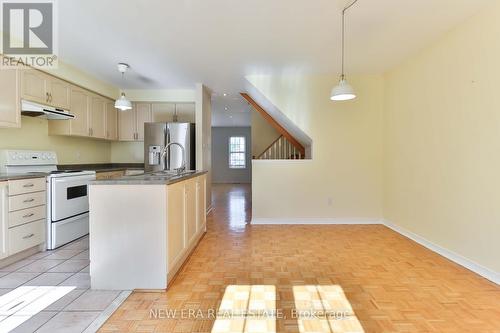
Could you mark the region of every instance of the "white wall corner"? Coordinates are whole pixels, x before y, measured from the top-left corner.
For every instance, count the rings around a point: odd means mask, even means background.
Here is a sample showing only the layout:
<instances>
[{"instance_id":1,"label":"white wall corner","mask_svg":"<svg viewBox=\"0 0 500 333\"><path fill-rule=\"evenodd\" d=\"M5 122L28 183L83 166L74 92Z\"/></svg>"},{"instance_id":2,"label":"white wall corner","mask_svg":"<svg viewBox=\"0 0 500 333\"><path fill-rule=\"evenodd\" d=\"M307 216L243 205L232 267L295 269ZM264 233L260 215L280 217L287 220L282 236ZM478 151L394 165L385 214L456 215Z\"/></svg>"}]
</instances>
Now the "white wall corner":
<instances>
[{"instance_id":1,"label":"white wall corner","mask_svg":"<svg viewBox=\"0 0 500 333\"><path fill-rule=\"evenodd\" d=\"M500 285L500 273L496 272L460 255L441 246L437 245L414 233L392 223L384 219L383 224L394 231L410 239L432 251L477 274L495 283Z\"/></svg>"}]
</instances>

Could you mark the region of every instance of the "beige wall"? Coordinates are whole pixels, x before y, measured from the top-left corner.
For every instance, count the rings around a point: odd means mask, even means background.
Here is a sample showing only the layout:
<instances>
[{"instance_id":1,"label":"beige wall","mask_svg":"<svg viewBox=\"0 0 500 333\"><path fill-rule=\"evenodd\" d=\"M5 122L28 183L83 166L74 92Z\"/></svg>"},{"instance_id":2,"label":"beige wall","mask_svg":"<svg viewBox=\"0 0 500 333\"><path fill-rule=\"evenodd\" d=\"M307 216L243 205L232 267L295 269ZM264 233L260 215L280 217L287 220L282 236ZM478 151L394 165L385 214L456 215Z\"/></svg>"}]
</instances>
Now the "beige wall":
<instances>
[{"instance_id":1,"label":"beige wall","mask_svg":"<svg viewBox=\"0 0 500 333\"><path fill-rule=\"evenodd\" d=\"M500 5L496 5L450 32L443 39L390 72L386 77L386 97L384 141L384 172L385 186L384 215L389 221L426 239L490 269L500 272L500 203L500 100L499 96L500 82Z\"/></svg>"},{"instance_id":2,"label":"beige wall","mask_svg":"<svg viewBox=\"0 0 500 333\"><path fill-rule=\"evenodd\" d=\"M255 76L247 78L251 83L290 119L313 139L313 159L300 161L264 161L254 160L252 166L252 202L254 219L271 218L287 219L310 218L366 220L377 221L382 217L382 172L381 168L382 132L383 80L381 76L366 76L352 79L352 82L360 96L356 101L344 103L334 103L329 100L330 89L337 83L335 76L314 76L286 77Z\"/></svg>"},{"instance_id":3,"label":"beige wall","mask_svg":"<svg viewBox=\"0 0 500 333\"><path fill-rule=\"evenodd\" d=\"M144 163L144 142L111 142L111 156L110 158L112 163Z\"/></svg>"},{"instance_id":4,"label":"beige wall","mask_svg":"<svg viewBox=\"0 0 500 333\"><path fill-rule=\"evenodd\" d=\"M89 139L59 136L48 136L48 120L29 117L22 117L22 127L19 129L12 129L0 128L0 149L18 149L45 150L56 151L59 164L102 163L110 163L110 142Z\"/></svg>"},{"instance_id":5,"label":"beige wall","mask_svg":"<svg viewBox=\"0 0 500 333\"><path fill-rule=\"evenodd\" d=\"M266 121L259 112L252 108L251 115L251 134L252 150L252 154L256 159L261 154L280 136L279 132Z\"/></svg>"}]
</instances>

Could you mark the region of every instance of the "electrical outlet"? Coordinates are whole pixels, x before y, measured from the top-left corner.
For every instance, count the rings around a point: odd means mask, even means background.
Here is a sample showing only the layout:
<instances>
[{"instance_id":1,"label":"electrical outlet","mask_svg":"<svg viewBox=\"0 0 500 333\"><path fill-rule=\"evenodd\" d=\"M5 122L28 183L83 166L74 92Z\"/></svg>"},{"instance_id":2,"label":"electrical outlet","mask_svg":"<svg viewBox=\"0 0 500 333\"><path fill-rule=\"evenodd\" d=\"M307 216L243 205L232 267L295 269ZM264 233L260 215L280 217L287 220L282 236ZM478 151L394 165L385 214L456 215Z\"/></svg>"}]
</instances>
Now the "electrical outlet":
<instances>
[{"instance_id":1,"label":"electrical outlet","mask_svg":"<svg viewBox=\"0 0 500 333\"><path fill-rule=\"evenodd\" d=\"M81 154L79 151L76 151L75 156L77 160L80 160Z\"/></svg>"}]
</instances>

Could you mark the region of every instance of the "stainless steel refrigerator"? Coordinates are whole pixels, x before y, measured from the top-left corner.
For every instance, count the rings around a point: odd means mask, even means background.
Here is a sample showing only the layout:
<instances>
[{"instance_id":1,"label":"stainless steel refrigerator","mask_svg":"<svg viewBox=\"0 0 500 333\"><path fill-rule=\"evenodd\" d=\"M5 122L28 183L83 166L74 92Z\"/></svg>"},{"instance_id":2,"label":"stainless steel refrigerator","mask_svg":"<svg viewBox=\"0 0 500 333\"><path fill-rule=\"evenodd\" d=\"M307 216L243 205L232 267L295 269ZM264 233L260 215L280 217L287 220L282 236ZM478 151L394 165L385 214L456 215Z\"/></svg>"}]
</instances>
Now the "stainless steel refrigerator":
<instances>
[{"instance_id":1,"label":"stainless steel refrigerator","mask_svg":"<svg viewBox=\"0 0 500 333\"><path fill-rule=\"evenodd\" d=\"M166 145L172 142L180 143L184 148L185 152L186 170L195 170L195 124L189 123L145 123L144 142L144 152L145 172L151 172L163 170L174 170L182 165L182 151L180 147L176 145L171 145L167 150L167 154L162 158L162 152Z\"/></svg>"}]
</instances>

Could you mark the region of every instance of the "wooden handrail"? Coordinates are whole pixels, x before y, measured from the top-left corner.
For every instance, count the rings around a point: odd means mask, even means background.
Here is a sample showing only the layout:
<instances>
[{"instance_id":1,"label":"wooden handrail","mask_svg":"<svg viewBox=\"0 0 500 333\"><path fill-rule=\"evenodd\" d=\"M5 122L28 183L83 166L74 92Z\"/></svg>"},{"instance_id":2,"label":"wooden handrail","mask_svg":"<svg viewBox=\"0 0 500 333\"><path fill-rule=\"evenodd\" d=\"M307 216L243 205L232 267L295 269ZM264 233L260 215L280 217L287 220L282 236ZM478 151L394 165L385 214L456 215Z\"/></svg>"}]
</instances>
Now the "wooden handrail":
<instances>
[{"instance_id":1,"label":"wooden handrail","mask_svg":"<svg viewBox=\"0 0 500 333\"><path fill-rule=\"evenodd\" d=\"M256 110L264 117L268 123L272 126L283 136L300 152L303 157L305 154L305 149L303 145L298 141L282 126L270 115L256 102L253 99L253 98L246 93L241 93L241 96L247 100L253 107Z\"/></svg>"},{"instance_id":2,"label":"wooden handrail","mask_svg":"<svg viewBox=\"0 0 500 333\"><path fill-rule=\"evenodd\" d=\"M283 135L281 135L275 140L265 149L264 150L258 157L259 160L269 149L283 137Z\"/></svg>"}]
</instances>

